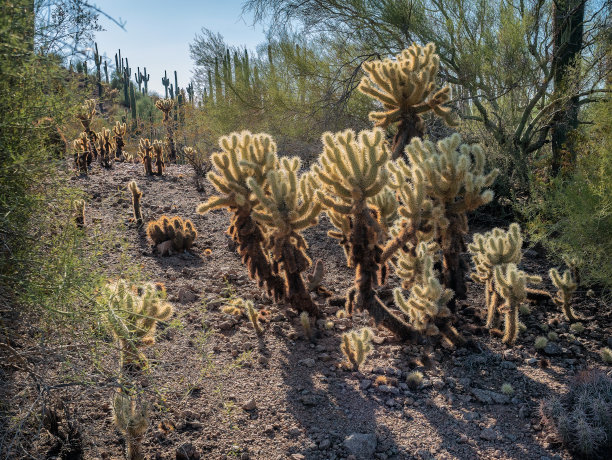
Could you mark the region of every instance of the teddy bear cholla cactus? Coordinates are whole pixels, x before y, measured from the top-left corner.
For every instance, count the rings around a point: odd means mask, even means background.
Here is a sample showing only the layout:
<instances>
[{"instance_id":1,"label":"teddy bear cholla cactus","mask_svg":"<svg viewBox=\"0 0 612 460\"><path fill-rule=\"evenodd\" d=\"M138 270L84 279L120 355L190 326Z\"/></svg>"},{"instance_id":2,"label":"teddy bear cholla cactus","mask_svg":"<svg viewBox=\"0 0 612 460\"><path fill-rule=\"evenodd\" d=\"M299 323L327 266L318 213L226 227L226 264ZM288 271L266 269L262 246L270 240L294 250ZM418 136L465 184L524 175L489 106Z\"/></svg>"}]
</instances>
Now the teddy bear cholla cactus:
<instances>
[{"instance_id":1,"label":"teddy bear cholla cactus","mask_svg":"<svg viewBox=\"0 0 612 460\"><path fill-rule=\"evenodd\" d=\"M173 313L173 307L165 301L165 290L162 285L147 284L136 287L121 280L107 286L105 293L108 305L108 325L118 344L120 353L120 368L123 385L114 395L112 401L114 420L117 427L126 435L127 458L131 460L139 460L144 458L141 447L142 438L148 426L147 403L139 397L133 394L137 392L131 382L149 364L141 349L155 344L155 331L158 322L167 320Z\"/></svg>"},{"instance_id":2,"label":"teddy bear cholla cactus","mask_svg":"<svg viewBox=\"0 0 612 460\"><path fill-rule=\"evenodd\" d=\"M115 149L114 155L116 160L123 160L123 147L125 146L124 139L123 139L126 134L126 123L120 123L118 120L113 128L113 132L114 136L113 137Z\"/></svg>"},{"instance_id":3,"label":"teddy bear cholla cactus","mask_svg":"<svg viewBox=\"0 0 612 460\"><path fill-rule=\"evenodd\" d=\"M421 114L432 111L450 125L456 124L449 109L443 105L450 99L450 87L446 86L438 90L435 81L439 68L439 59L432 42L423 47L415 44L400 53L393 59L377 60L364 63L363 67L366 74L362 79L359 86L360 91L382 103L383 111L370 112L370 119L383 128L399 122L392 148L392 158L397 159L403 154L405 145L413 138L424 136L424 125Z\"/></svg>"},{"instance_id":4,"label":"teddy bear cholla cactus","mask_svg":"<svg viewBox=\"0 0 612 460\"><path fill-rule=\"evenodd\" d=\"M452 290L444 288L439 281L433 268L435 244L420 243L414 258L409 252L399 251L396 272L403 280L402 288L411 292L408 300L403 296L401 287L393 290L396 305L409 317L410 321L421 334L428 336L440 335L451 344L460 344L464 341L451 324L452 318L451 312L447 305L454 294Z\"/></svg>"},{"instance_id":5,"label":"teddy bear cholla cactus","mask_svg":"<svg viewBox=\"0 0 612 460\"><path fill-rule=\"evenodd\" d=\"M381 244L384 237L384 232L368 204L368 198L372 198L382 191L388 182L388 173L386 169L389 153L384 143L383 130L375 129L371 131L363 131L358 136L351 130L333 134L328 132L323 135L324 151L319 160L319 164L314 166L314 170L321 184L318 196L331 220L340 232L329 233L333 237L339 235L347 253L349 266L354 267L356 272L354 287L347 292L346 310L351 315L355 307L360 310L367 309L377 323L382 324L401 337L406 339L415 338L416 331L410 325L394 314L384 305L376 295L375 288L384 282L386 275L386 266L381 260L382 251Z\"/></svg>"},{"instance_id":6,"label":"teddy bear cholla cactus","mask_svg":"<svg viewBox=\"0 0 612 460\"><path fill-rule=\"evenodd\" d=\"M461 259L461 254L467 250L464 237L468 230L467 213L491 201L494 193L488 188L499 174L497 168L488 173L484 173L485 161L484 151L477 145L469 146L461 143L461 138L457 133L453 135L440 141L435 145L431 142L414 139L406 149L412 169L419 170L423 178L425 194L433 201L433 205L443 210L443 220L439 226L439 234L437 238L443 253L443 265L442 276L444 285L454 291L456 299L463 299L466 295L466 287L464 279L467 268ZM451 310L455 305L451 304Z\"/></svg>"},{"instance_id":7,"label":"teddy bear cholla cactus","mask_svg":"<svg viewBox=\"0 0 612 460\"><path fill-rule=\"evenodd\" d=\"M141 206L141 202L142 192L135 181L128 182L128 188L132 194L133 212L134 219L136 223L140 226L143 220L142 217Z\"/></svg>"},{"instance_id":8,"label":"teddy bear cholla cactus","mask_svg":"<svg viewBox=\"0 0 612 460\"><path fill-rule=\"evenodd\" d=\"M163 112L163 124L165 125L167 132L167 142L169 147L170 153L170 160L176 159L176 148L173 135L174 135L173 123L169 115L174 107L174 100L170 98L165 99L160 99L155 102L156 107Z\"/></svg>"},{"instance_id":9,"label":"teddy bear cholla cactus","mask_svg":"<svg viewBox=\"0 0 612 460\"><path fill-rule=\"evenodd\" d=\"M371 339L373 335L372 331L368 328L364 328L359 331L353 331L343 334L342 337L341 350L348 360L348 366L354 370L358 370L367 357L371 350Z\"/></svg>"},{"instance_id":10,"label":"teddy bear cholla cactus","mask_svg":"<svg viewBox=\"0 0 612 460\"><path fill-rule=\"evenodd\" d=\"M113 149L111 139L111 131L108 129L102 129L97 135L97 144L100 156L101 165L106 168L110 168L112 165L111 153Z\"/></svg>"},{"instance_id":11,"label":"teddy bear cholla cactus","mask_svg":"<svg viewBox=\"0 0 612 460\"><path fill-rule=\"evenodd\" d=\"M504 335L502 341L507 344L513 344L517 338L519 326L518 318L520 305L527 297L527 283L537 283L541 282L541 278L537 276L529 275L518 269L514 263L510 263L503 266L495 266L495 288L498 294L503 298L504 302L498 310L504 314L505 319L504 328Z\"/></svg>"},{"instance_id":12,"label":"teddy bear cholla cactus","mask_svg":"<svg viewBox=\"0 0 612 460\"><path fill-rule=\"evenodd\" d=\"M163 215L159 220L150 222L147 227L147 233L152 242L156 245L159 251L164 255L168 254L171 249L177 252L183 252L190 249L193 245L194 241L197 236L197 232L192 222L188 219L184 220L178 216L171 218Z\"/></svg>"},{"instance_id":13,"label":"teddy bear cholla cactus","mask_svg":"<svg viewBox=\"0 0 612 460\"><path fill-rule=\"evenodd\" d=\"M80 174L87 175L88 171L88 166L92 160L92 156L91 151L89 148L89 141L86 133L84 131L77 140L76 138L73 142L73 144L75 151L75 165Z\"/></svg>"},{"instance_id":14,"label":"teddy bear cholla cactus","mask_svg":"<svg viewBox=\"0 0 612 460\"><path fill-rule=\"evenodd\" d=\"M139 155L142 161L144 167L145 173L148 176L153 175L152 166L152 157L151 153L153 149L153 146L148 138L141 138L139 144Z\"/></svg>"},{"instance_id":15,"label":"teddy bear cholla cactus","mask_svg":"<svg viewBox=\"0 0 612 460\"><path fill-rule=\"evenodd\" d=\"M561 307L564 314L568 321L573 322L580 320L579 319L572 310L571 305L571 301L573 294L577 288L577 283L575 282L570 270L566 270L562 276L554 267L549 271L549 275L553 283L558 290L556 295L553 297L553 301L556 305Z\"/></svg>"},{"instance_id":16,"label":"teddy bear cholla cactus","mask_svg":"<svg viewBox=\"0 0 612 460\"><path fill-rule=\"evenodd\" d=\"M162 175L165 166L163 154L163 142L156 139L153 143L153 151L155 155L155 165L157 169L157 175L160 176Z\"/></svg>"},{"instance_id":17,"label":"teddy bear cholla cactus","mask_svg":"<svg viewBox=\"0 0 612 460\"><path fill-rule=\"evenodd\" d=\"M96 105L97 103L95 99L89 99L80 107L76 114L76 117L80 122L84 129L90 144L89 148L94 159L97 158L98 153L95 145L97 138L96 133L92 130L91 125L96 112Z\"/></svg>"},{"instance_id":18,"label":"teddy bear cholla cactus","mask_svg":"<svg viewBox=\"0 0 612 460\"><path fill-rule=\"evenodd\" d=\"M197 213L203 214L217 208L227 208L232 214L228 233L237 245L237 250L247 268L251 278L257 280L259 287L265 287L268 294L278 301L284 297L284 280L274 272L270 262L264 250L265 237L263 231L254 219L252 214L258 198L251 191L247 182L263 187L268 172L277 168L278 160L276 153L276 144L268 134L254 134L244 131L220 138L219 144L222 150L211 155L214 170L209 172L207 176L220 195L210 197L208 201L198 206Z\"/></svg>"},{"instance_id":19,"label":"teddy bear cholla cactus","mask_svg":"<svg viewBox=\"0 0 612 460\"><path fill-rule=\"evenodd\" d=\"M317 306L312 300L303 278L302 273L311 266L311 261L306 252L308 245L300 232L318 222L317 218L322 206L315 196L315 184L313 176L308 173L298 176L301 163L298 157L282 159L279 169L267 171L266 180L261 186L254 178L247 179L247 184L256 196L258 201L252 213L253 218L266 229L266 247L270 251L273 271L283 276L285 283L285 297L294 307L315 317L319 314Z\"/></svg>"},{"instance_id":20,"label":"teddy bear cholla cactus","mask_svg":"<svg viewBox=\"0 0 612 460\"><path fill-rule=\"evenodd\" d=\"M495 288L495 267L504 267L508 264L512 263L516 265L521 261L522 255L521 249L523 242L520 226L516 223L512 223L507 231L497 228L483 234L476 233L473 237L473 242L468 246L476 269L471 275L473 280L485 284L485 294L487 313L486 328L497 328L499 324L498 310L501 300Z\"/></svg>"}]
</instances>

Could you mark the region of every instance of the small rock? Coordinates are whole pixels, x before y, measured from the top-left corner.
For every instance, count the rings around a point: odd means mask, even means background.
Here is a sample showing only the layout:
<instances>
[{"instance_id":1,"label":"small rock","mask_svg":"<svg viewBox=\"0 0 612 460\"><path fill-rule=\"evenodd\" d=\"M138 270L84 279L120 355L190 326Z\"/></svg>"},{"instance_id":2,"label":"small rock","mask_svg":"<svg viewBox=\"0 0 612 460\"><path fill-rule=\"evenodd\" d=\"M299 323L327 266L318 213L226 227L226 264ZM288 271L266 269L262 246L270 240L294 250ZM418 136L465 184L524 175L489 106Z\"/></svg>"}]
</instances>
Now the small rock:
<instances>
[{"instance_id":1,"label":"small rock","mask_svg":"<svg viewBox=\"0 0 612 460\"><path fill-rule=\"evenodd\" d=\"M360 389L362 390L366 390L371 387L372 383L372 381L368 379L363 379L365 380L361 380L360 385Z\"/></svg>"},{"instance_id":2,"label":"small rock","mask_svg":"<svg viewBox=\"0 0 612 460\"><path fill-rule=\"evenodd\" d=\"M170 255L170 254L172 250L172 242L173 241L169 240L159 244L156 246L156 250L158 251L161 256L165 256Z\"/></svg>"},{"instance_id":3,"label":"small rock","mask_svg":"<svg viewBox=\"0 0 612 460\"><path fill-rule=\"evenodd\" d=\"M315 396L310 394L306 394L308 395L305 395L300 398L302 403L306 406L316 406L317 404L317 400Z\"/></svg>"},{"instance_id":4,"label":"small rock","mask_svg":"<svg viewBox=\"0 0 612 460\"><path fill-rule=\"evenodd\" d=\"M544 352L548 355L557 355L561 353L561 348L556 343L552 342L548 342L546 346L544 348Z\"/></svg>"},{"instance_id":5,"label":"small rock","mask_svg":"<svg viewBox=\"0 0 612 460\"><path fill-rule=\"evenodd\" d=\"M372 458L376 450L377 443L376 434L371 434L353 433L344 440L344 447L359 460L367 460Z\"/></svg>"},{"instance_id":6,"label":"small rock","mask_svg":"<svg viewBox=\"0 0 612 460\"><path fill-rule=\"evenodd\" d=\"M243 409L247 411L251 411L257 408L256 402L254 398L251 399L243 404L242 407Z\"/></svg>"},{"instance_id":7,"label":"small rock","mask_svg":"<svg viewBox=\"0 0 612 460\"><path fill-rule=\"evenodd\" d=\"M516 364L510 361L502 361L500 365L503 369L507 369L512 370L517 368Z\"/></svg>"},{"instance_id":8,"label":"small rock","mask_svg":"<svg viewBox=\"0 0 612 460\"><path fill-rule=\"evenodd\" d=\"M194 302L197 298L197 296L194 292L189 289L185 287L181 287L178 292L178 299L180 303L189 303Z\"/></svg>"},{"instance_id":9,"label":"small rock","mask_svg":"<svg viewBox=\"0 0 612 460\"><path fill-rule=\"evenodd\" d=\"M195 448L191 443L185 443L177 448L176 453L176 460L198 460L201 458L200 455Z\"/></svg>"},{"instance_id":10,"label":"small rock","mask_svg":"<svg viewBox=\"0 0 612 460\"><path fill-rule=\"evenodd\" d=\"M329 448L331 444L330 440L326 438L319 443L319 448L320 450L324 450Z\"/></svg>"},{"instance_id":11,"label":"small rock","mask_svg":"<svg viewBox=\"0 0 612 460\"><path fill-rule=\"evenodd\" d=\"M303 365L309 368L311 368L315 366L315 360L312 358L306 358L299 361L299 364Z\"/></svg>"},{"instance_id":12,"label":"small rock","mask_svg":"<svg viewBox=\"0 0 612 460\"><path fill-rule=\"evenodd\" d=\"M497 434L494 429L488 428L484 428L480 434L480 438L484 440L491 441L493 441L497 439Z\"/></svg>"}]
</instances>

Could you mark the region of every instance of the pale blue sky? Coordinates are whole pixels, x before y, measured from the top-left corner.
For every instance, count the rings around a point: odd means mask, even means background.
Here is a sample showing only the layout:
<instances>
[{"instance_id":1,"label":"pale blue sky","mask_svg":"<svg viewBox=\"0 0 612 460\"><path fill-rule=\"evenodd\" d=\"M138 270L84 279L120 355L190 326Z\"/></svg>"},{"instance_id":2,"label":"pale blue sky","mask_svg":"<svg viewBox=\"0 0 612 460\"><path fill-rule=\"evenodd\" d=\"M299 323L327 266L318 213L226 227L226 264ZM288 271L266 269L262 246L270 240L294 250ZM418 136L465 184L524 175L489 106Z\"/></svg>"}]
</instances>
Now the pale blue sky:
<instances>
[{"instance_id":1,"label":"pale blue sky","mask_svg":"<svg viewBox=\"0 0 612 460\"><path fill-rule=\"evenodd\" d=\"M254 52L256 45L265 40L262 25L252 26L252 17L242 17L242 0L97 0L96 5L109 15L125 22L125 31L102 16L99 23L106 31L98 33L96 37L100 53L105 54L114 67L114 54L121 48L122 57L128 57L133 79L138 66L145 67L150 75L149 89L163 94L162 77L166 69L173 84L173 71L177 69L180 88L184 88L191 79L193 66L189 53L189 45L203 26L221 34L229 45L246 45L249 50Z\"/></svg>"}]
</instances>

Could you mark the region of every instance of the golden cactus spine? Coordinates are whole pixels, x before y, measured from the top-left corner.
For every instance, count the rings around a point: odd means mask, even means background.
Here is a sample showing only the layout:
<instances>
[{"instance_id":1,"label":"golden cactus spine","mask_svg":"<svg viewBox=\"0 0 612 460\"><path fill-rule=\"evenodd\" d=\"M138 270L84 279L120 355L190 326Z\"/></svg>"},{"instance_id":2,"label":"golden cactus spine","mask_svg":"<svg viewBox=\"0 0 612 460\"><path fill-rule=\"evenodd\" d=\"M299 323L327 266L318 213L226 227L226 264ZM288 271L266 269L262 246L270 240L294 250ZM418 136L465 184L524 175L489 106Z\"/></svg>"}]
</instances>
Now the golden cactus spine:
<instances>
[{"instance_id":1,"label":"golden cactus spine","mask_svg":"<svg viewBox=\"0 0 612 460\"><path fill-rule=\"evenodd\" d=\"M397 124L398 129L393 142L392 151L392 158L397 159L403 154L404 148L413 138L422 137L425 133L422 115L431 110L451 126L456 124L449 108L443 105L450 99L450 87L437 88L435 81L439 68L439 57L435 52L435 44L429 43L425 47L414 44L399 54L394 59L376 60L364 63L363 67L366 74L362 79L359 86L360 91L382 103L383 110L370 112L370 119L379 127L386 127L392 124Z\"/></svg>"},{"instance_id":2,"label":"golden cactus spine","mask_svg":"<svg viewBox=\"0 0 612 460\"><path fill-rule=\"evenodd\" d=\"M267 172L265 182L261 185L253 178L247 179L247 184L257 198L257 203L252 212L254 219L266 228L266 246L270 251L274 272L282 274L285 286L285 298L297 309L315 317L319 315L318 307L312 300L302 274L312 263L306 252L308 246L301 233L305 229L317 223L317 218L321 208L321 204L315 195L315 179L308 173L298 176L301 163L297 157L282 159L280 168Z\"/></svg>"},{"instance_id":3,"label":"golden cactus spine","mask_svg":"<svg viewBox=\"0 0 612 460\"><path fill-rule=\"evenodd\" d=\"M323 136L324 151L314 169L321 184L318 195L332 223L337 227L338 231L330 232L330 236L340 238L348 257L348 265L355 268L355 285L347 293L346 311L351 314L355 308L368 310L374 319L404 339L414 340L418 334L413 327L389 310L376 295L375 288L383 282L386 276L386 265L382 260L382 243L384 232L368 204L368 199L374 197L384 189L388 182L387 164L389 153L384 143L383 130L375 129L371 131L364 131L357 135L351 130L334 134L326 132Z\"/></svg>"},{"instance_id":4,"label":"golden cactus spine","mask_svg":"<svg viewBox=\"0 0 612 460\"><path fill-rule=\"evenodd\" d=\"M141 208L141 202L142 192L135 181L131 181L128 185L128 189L129 189L132 195L133 213L134 219L139 227L143 221L142 217Z\"/></svg>"},{"instance_id":5,"label":"golden cactus spine","mask_svg":"<svg viewBox=\"0 0 612 460\"><path fill-rule=\"evenodd\" d=\"M236 244L243 263L247 268L251 278L257 280L259 287L265 288L268 294L278 301L284 297L285 288L283 279L275 273L264 249L265 238L261 227L252 216L253 208L257 203L256 198L247 185L247 181L250 177L260 186L265 182L268 172L276 168L278 164L275 142L266 134L254 134L244 131L220 138L219 143L222 151L212 154L212 162L214 169L206 175L217 191L218 195L210 197L208 201L197 206L197 213L203 214L217 208L227 208L232 214L229 227L227 232Z\"/></svg>"}]
</instances>

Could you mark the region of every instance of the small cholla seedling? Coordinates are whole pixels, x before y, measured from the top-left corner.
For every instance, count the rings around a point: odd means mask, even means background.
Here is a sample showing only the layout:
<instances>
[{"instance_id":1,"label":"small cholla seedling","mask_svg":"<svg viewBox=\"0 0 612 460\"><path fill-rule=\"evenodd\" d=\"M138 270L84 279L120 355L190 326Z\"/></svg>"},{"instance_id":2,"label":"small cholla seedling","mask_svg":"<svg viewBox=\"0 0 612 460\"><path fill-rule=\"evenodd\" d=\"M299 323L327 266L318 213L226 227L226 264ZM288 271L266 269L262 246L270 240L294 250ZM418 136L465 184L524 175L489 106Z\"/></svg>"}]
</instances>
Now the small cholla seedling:
<instances>
[{"instance_id":1,"label":"small cholla seedling","mask_svg":"<svg viewBox=\"0 0 612 460\"><path fill-rule=\"evenodd\" d=\"M243 309L234 304L230 304L222 307L221 309L223 313L228 314L234 316L242 316L243 312Z\"/></svg>"},{"instance_id":2,"label":"small cholla seedling","mask_svg":"<svg viewBox=\"0 0 612 460\"><path fill-rule=\"evenodd\" d=\"M499 324L499 308L501 304L501 299L495 288L495 267L504 267L509 263L518 264L523 256L521 250L523 242L520 226L516 223L512 223L507 232L500 228L495 228L489 232L482 234L475 233L473 237L473 243L468 245L476 270L471 276L474 281L485 284L485 291L487 314L486 328L497 328Z\"/></svg>"},{"instance_id":3,"label":"small cholla seedling","mask_svg":"<svg viewBox=\"0 0 612 460\"><path fill-rule=\"evenodd\" d=\"M173 307L165 300L166 292L161 284L147 284L137 287L132 286L121 280L107 286L105 295L108 307L108 325L118 343L121 356L121 365L124 375L147 366L147 360L140 350L155 343L155 336L157 322L166 320L173 314Z\"/></svg>"},{"instance_id":4,"label":"small cholla seedling","mask_svg":"<svg viewBox=\"0 0 612 460\"><path fill-rule=\"evenodd\" d=\"M359 90L382 103L383 111L370 112L369 116L380 128L398 123L398 131L393 142L393 160L403 155L405 145L414 137L424 137L425 129L421 114L432 111L450 125L454 125L455 121L451 115L451 110L443 105L450 99L450 86L437 89L435 81L439 68L439 59L432 42L423 47L415 44L398 54L395 59L375 60L364 63L363 68L366 74L360 82Z\"/></svg>"},{"instance_id":5,"label":"small cholla seedling","mask_svg":"<svg viewBox=\"0 0 612 460\"><path fill-rule=\"evenodd\" d=\"M496 266L495 270L495 281L497 293L503 297L504 303L499 310L505 315L505 324L504 335L502 341L507 344L513 344L518 334L518 324L519 306L526 298L527 283L537 283L541 281L540 277L529 275L522 271L517 269L516 264L509 264L504 268Z\"/></svg>"},{"instance_id":6,"label":"small cholla seedling","mask_svg":"<svg viewBox=\"0 0 612 460\"><path fill-rule=\"evenodd\" d=\"M612 364L612 350L609 348L603 348L600 353L601 356L603 361L607 364Z\"/></svg>"},{"instance_id":7,"label":"small cholla seedling","mask_svg":"<svg viewBox=\"0 0 612 460\"><path fill-rule=\"evenodd\" d=\"M123 160L123 148L125 144L123 139L126 134L126 123L120 123L118 120L113 128L115 151L114 153L115 159Z\"/></svg>"},{"instance_id":8,"label":"small cholla seedling","mask_svg":"<svg viewBox=\"0 0 612 460\"><path fill-rule=\"evenodd\" d=\"M85 224L85 200L74 200L73 206L75 213L75 221L78 228L84 228Z\"/></svg>"},{"instance_id":9,"label":"small cholla seedling","mask_svg":"<svg viewBox=\"0 0 612 460\"><path fill-rule=\"evenodd\" d=\"M137 184L134 180L128 183L128 188L132 194L133 212L134 219L139 226L142 224L141 202L142 193Z\"/></svg>"},{"instance_id":10,"label":"small cholla seedling","mask_svg":"<svg viewBox=\"0 0 612 460\"><path fill-rule=\"evenodd\" d=\"M161 176L163 174L164 166L165 166L163 154L163 142L158 140L153 142L153 151L155 155L155 164L157 171L157 175Z\"/></svg>"},{"instance_id":11,"label":"small cholla seedling","mask_svg":"<svg viewBox=\"0 0 612 460\"><path fill-rule=\"evenodd\" d=\"M406 378L406 382L410 390L416 390L420 388L423 382L423 378L424 378L423 374L419 371L413 371L408 374Z\"/></svg>"},{"instance_id":12,"label":"small cholla seedling","mask_svg":"<svg viewBox=\"0 0 612 460\"><path fill-rule=\"evenodd\" d=\"M545 426L565 445L576 458L595 459L609 458L612 451L612 378L601 372L592 370L587 370L579 374L569 388L568 392L560 396L553 396L541 403L540 412Z\"/></svg>"},{"instance_id":13,"label":"small cholla seedling","mask_svg":"<svg viewBox=\"0 0 612 460\"><path fill-rule=\"evenodd\" d=\"M507 383L503 383L501 387L501 392L505 395L509 396L513 394L514 393L514 389L511 384Z\"/></svg>"},{"instance_id":14,"label":"small cholla seedling","mask_svg":"<svg viewBox=\"0 0 612 460\"><path fill-rule=\"evenodd\" d=\"M556 294L553 298L554 303L561 308L568 321L573 322L578 321L578 317L574 313L571 307L571 299L574 293L577 288L577 284L572 277L570 270L566 270L562 276L554 267L549 271L549 275L553 283L558 290Z\"/></svg>"},{"instance_id":15,"label":"small cholla seedling","mask_svg":"<svg viewBox=\"0 0 612 460\"><path fill-rule=\"evenodd\" d=\"M144 456L141 445L143 436L149 426L148 410L146 402L139 397L131 396L121 391L117 391L112 399L113 419L117 427L124 435L126 439L126 458L129 460L144 460Z\"/></svg>"},{"instance_id":16,"label":"small cholla seedling","mask_svg":"<svg viewBox=\"0 0 612 460\"><path fill-rule=\"evenodd\" d=\"M523 315L529 315L532 313L531 308L526 304L524 303L523 302L519 308L519 313Z\"/></svg>"},{"instance_id":17,"label":"small cholla seedling","mask_svg":"<svg viewBox=\"0 0 612 460\"><path fill-rule=\"evenodd\" d=\"M193 224L190 220L177 217L170 218L166 216L162 216L159 220L150 222L147 227L147 233L152 242L157 245L159 250L164 254L169 252L170 247L159 247L164 243L170 241L172 249L177 252L183 252L191 248L195 239L197 236L197 232Z\"/></svg>"},{"instance_id":18,"label":"small cholla seedling","mask_svg":"<svg viewBox=\"0 0 612 460\"><path fill-rule=\"evenodd\" d=\"M371 349L371 339L373 335L371 330L368 328L362 328L359 332L355 331L342 334L342 339L341 350L348 360L348 365L354 370L358 370L365 360Z\"/></svg>"},{"instance_id":19,"label":"small cholla seedling","mask_svg":"<svg viewBox=\"0 0 612 460\"><path fill-rule=\"evenodd\" d=\"M312 341L314 337L312 328L309 315L306 311L305 311L300 314L300 322L304 331L305 336L310 340Z\"/></svg>"},{"instance_id":20,"label":"small cholla seedling","mask_svg":"<svg viewBox=\"0 0 612 460\"><path fill-rule=\"evenodd\" d=\"M139 144L139 152L138 152L143 164L145 172L145 175L149 176L153 175L152 166L152 158L151 154L153 147L149 139L141 138Z\"/></svg>"},{"instance_id":21,"label":"small cholla seedling","mask_svg":"<svg viewBox=\"0 0 612 460\"><path fill-rule=\"evenodd\" d=\"M581 334L585 329L584 325L580 322L577 322L570 325L570 331L575 334Z\"/></svg>"},{"instance_id":22,"label":"small cholla seedling","mask_svg":"<svg viewBox=\"0 0 612 460\"><path fill-rule=\"evenodd\" d=\"M244 308L247 315L252 324L257 335L262 335L264 331L259 321L259 316L257 312L254 307L253 302L248 300L243 302Z\"/></svg>"},{"instance_id":23,"label":"small cholla seedling","mask_svg":"<svg viewBox=\"0 0 612 460\"><path fill-rule=\"evenodd\" d=\"M546 346L548 344L548 340L546 337L540 336L535 339L534 346L536 350L543 350Z\"/></svg>"},{"instance_id":24,"label":"small cholla seedling","mask_svg":"<svg viewBox=\"0 0 612 460\"><path fill-rule=\"evenodd\" d=\"M552 331L550 332L549 332L547 336L548 340L553 341L557 341L558 339L558 334L556 332Z\"/></svg>"}]
</instances>

